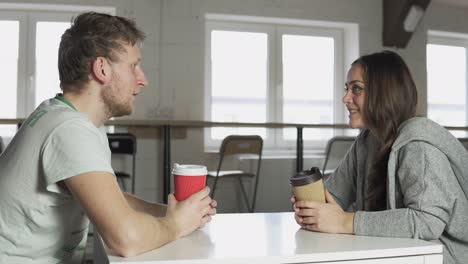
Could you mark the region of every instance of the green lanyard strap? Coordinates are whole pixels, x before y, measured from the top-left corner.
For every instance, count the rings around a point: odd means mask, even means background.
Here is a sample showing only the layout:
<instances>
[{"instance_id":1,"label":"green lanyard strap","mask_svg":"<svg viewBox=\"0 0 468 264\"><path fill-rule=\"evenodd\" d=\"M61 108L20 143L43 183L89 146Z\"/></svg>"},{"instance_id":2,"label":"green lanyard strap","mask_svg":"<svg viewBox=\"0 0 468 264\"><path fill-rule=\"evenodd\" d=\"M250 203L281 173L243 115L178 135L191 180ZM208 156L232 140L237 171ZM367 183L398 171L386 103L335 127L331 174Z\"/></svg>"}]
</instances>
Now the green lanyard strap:
<instances>
[{"instance_id":1,"label":"green lanyard strap","mask_svg":"<svg viewBox=\"0 0 468 264\"><path fill-rule=\"evenodd\" d=\"M55 96L55 100L56 99L63 102L64 103L69 106L76 111L78 111L75 107L70 101L63 97L63 94L58 94Z\"/></svg>"}]
</instances>

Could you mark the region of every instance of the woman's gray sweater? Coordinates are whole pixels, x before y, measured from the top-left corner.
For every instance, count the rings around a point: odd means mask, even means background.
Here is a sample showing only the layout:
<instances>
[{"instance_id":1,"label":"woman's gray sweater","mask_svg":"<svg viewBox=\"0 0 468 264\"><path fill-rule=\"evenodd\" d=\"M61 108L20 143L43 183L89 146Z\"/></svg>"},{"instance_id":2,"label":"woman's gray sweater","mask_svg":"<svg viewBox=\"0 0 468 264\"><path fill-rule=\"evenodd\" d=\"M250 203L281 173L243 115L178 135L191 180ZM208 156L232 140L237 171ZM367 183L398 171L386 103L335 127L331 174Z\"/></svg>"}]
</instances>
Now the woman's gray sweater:
<instances>
[{"instance_id":1,"label":"woman's gray sweater","mask_svg":"<svg viewBox=\"0 0 468 264\"><path fill-rule=\"evenodd\" d=\"M366 130L362 131L338 168L325 182L326 188L336 197L337 201L342 207L356 211L354 221L354 231L356 235L414 238L426 240L437 240L444 245L444 263L468 263L468 153L458 140L445 129L431 120L424 118L412 118L401 125L398 131L398 136L392 147L388 163L387 210L374 212L363 211L364 205L364 193L367 176L372 165L376 144L375 138Z\"/></svg>"}]
</instances>

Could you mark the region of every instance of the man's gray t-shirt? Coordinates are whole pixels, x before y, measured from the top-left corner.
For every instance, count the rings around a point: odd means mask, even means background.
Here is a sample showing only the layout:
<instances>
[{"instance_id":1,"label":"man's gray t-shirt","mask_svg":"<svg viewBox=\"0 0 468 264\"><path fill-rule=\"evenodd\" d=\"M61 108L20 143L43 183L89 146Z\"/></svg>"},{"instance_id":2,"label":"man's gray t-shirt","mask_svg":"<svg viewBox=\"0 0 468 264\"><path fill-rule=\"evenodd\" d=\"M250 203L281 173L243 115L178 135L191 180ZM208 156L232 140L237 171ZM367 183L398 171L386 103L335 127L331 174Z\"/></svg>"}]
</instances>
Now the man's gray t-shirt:
<instances>
[{"instance_id":1,"label":"man's gray t-shirt","mask_svg":"<svg viewBox=\"0 0 468 264\"><path fill-rule=\"evenodd\" d=\"M25 121L5 151L0 157L0 263L81 263L85 246L89 221L79 204L64 187L62 180L87 172L100 171L113 173L110 161L110 152L104 128L97 128L86 115L77 111L56 97L42 103Z\"/></svg>"}]
</instances>

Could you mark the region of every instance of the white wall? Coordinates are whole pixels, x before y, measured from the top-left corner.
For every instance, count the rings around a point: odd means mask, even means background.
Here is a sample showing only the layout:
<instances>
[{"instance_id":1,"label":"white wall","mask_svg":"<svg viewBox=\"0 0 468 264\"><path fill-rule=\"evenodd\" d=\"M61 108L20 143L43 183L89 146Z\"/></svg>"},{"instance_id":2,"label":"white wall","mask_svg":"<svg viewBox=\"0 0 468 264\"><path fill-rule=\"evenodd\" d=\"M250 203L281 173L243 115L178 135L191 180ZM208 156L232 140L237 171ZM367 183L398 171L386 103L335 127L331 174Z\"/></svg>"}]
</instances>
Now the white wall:
<instances>
[{"instance_id":1,"label":"white wall","mask_svg":"<svg viewBox=\"0 0 468 264\"><path fill-rule=\"evenodd\" d=\"M348 22L359 24L359 33L360 53L364 54L382 50L382 1L372 0L180 0L48 0L49 3L115 6L119 15L135 18L140 27L148 34L142 50L144 68L149 79L150 84L136 101L136 111L130 118L154 117L163 119L204 120L203 104L204 96L204 36L203 19L205 13L214 13ZM468 9L443 7L431 4L421 25L412 37L407 48L398 51L405 59L413 74L420 93L419 113L426 113L426 58L425 53L426 33L428 29L468 33ZM290 209L288 179L294 171L295 160L292 158L279 160L266 160L263 164L261 183L259 191L258 206L259 211L281 211ZM162 183L161 174L161 145L158 139L140 139L138 144L137 193L151 200L161 200L161 189ZM207 163L213 168L215 155L203 154L203 129L189 129L185 139L175 139L172 143L172 160L182 163ZM235 200L230 200L226 191L226 198L221 198L220 210L228 211L236 207ZM305 159L305 167L320 164L321 159ZM39 3L43 1L27 0L31 3Z\"/></svg>"}]
</instances>

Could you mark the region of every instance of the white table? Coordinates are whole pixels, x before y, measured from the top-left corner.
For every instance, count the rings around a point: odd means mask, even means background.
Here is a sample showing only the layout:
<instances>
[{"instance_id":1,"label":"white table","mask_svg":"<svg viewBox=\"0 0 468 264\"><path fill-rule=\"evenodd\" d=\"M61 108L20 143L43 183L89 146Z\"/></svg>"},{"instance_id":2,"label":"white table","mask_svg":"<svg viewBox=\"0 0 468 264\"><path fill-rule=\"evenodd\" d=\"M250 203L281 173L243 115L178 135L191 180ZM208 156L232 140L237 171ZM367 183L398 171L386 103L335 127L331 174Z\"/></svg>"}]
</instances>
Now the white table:
<instances>
[{"instance_id":1,"label":"white table","mask_svg":"<svg viewBox=\"0 0 468 264\"><path fill-rule=\"evenodd\" d=\"M372 263L385 264L395 263L416 264L442 264L442 245L414 239L386 238L328 234L312 232L303 230L294 222L293 213L256 213L252 214L217 214L208 225L188 236L168 244L160 248L135 257L123 258L109 254L108 250L104 249L103 259L96 258L96 263L155 263L159 264L190 263L204 264L225 263L327 263L325 264L340 263L352 264L359 263L368 264Z\"/></svg>"}]
</instances>

